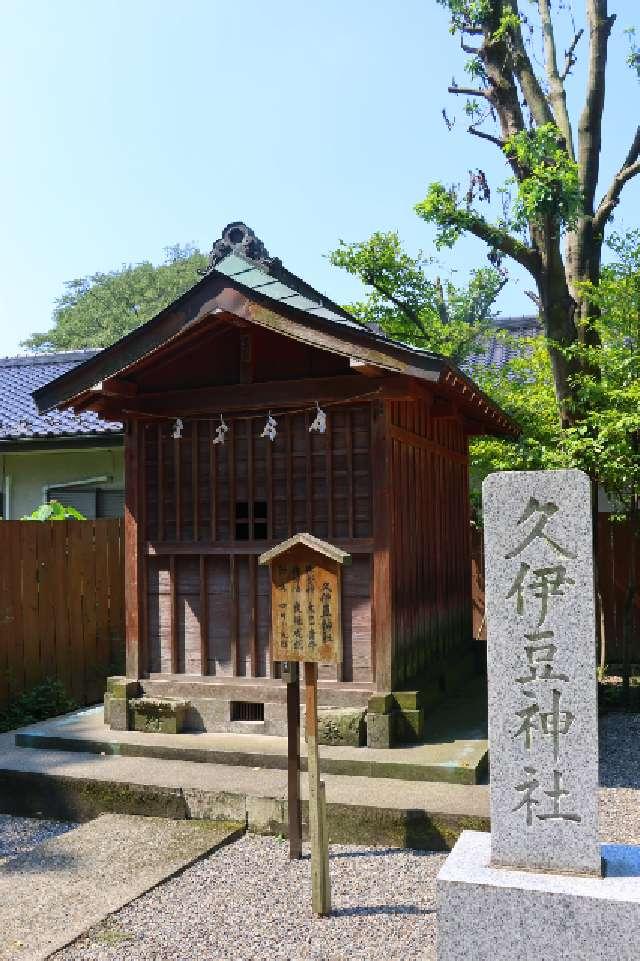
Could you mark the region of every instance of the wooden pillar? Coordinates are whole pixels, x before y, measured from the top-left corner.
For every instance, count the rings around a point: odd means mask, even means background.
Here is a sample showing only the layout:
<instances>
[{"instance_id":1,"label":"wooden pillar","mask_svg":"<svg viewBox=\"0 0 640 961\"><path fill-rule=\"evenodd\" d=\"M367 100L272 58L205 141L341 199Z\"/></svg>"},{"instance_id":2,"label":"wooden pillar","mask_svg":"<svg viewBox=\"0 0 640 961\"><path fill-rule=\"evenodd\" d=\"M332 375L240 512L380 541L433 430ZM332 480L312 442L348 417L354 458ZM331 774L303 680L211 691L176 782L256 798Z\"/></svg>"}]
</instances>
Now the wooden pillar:
<instances>
[{"instance_id":1,"label":"wooden pillar","mask_svg":"<svg viewBox=\"0 0 640 961\"><path fill-rule=\"evenodd\" d=\"M126 425L124 440L125 486L125 507L124 530L125 550L124 554L125 574L125 623L126 645L126 676L138 680L147 669L143 661L144 641L143 635L144 627L142 590L144 585L142 566L143 562L142 547L141 513L143 480L141 449L143 432L141 423L137 420L129 420Z\"/></svg>"},{"instance_id":2,"label":"wooden pillar","mask_svg":"<svg viewBox=\"0 0 640 961\"><path fill-rule=\"evenodd\" d=\"M325 790L320 778L318 744L317 737L318 733L317 690L318 664L314 662L305 662L306 714L305 720L308 762L309 819L310 826L312 869L312 908L315 915L322 917L329 915L331 910L331 897L328 852L328 841Z\"/></svg>"},{"instance_id":3,"label":"wooden pillar","mask_svg":"<svg viewBox=\"0 0 640 961\"><path fill-rule=\"evenodd\" d=\"M390 692L392 688L394 667L393 662L393 612L391 547L392 539L391 470L391 443L389 402L381 401L372 403L372 432L371 455L373 519L372 623L372 653L376 691Z\"/></svg>"}]
</instances>

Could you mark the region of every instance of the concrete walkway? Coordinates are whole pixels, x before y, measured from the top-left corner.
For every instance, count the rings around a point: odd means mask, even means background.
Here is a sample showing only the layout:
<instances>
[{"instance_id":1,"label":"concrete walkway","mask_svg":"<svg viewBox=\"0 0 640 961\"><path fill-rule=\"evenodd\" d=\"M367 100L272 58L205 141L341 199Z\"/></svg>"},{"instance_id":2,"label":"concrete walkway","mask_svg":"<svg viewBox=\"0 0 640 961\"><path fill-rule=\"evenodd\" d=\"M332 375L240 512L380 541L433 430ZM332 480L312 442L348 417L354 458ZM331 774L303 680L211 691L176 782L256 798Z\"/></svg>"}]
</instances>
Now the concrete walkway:
<instances>
[{"instance_id":1,"label":"concrete walkway","mask_svg":"<svg viewBox=\"0 0 640 961\"><path fill-rule=\"evenodd\" d=\"M243 833L243 827L220 823L174 821L162 818L142 818L107 813L67 833L36 846L29 852L10 858L0 865L0 960L40 961L70 943L96 923L210 852Z\"/></svg>"},{"instance_id":2,"label":"concrete walkway","mask_svg":"<svg viewBox=\"0 0 640 961\"><path fill-rule=\"evenodd\" d=\"M129 756L16 748L12 734L0 736L0 812L83 821L105 811L182 818L234 820L244 822L249 830L258 833L287 833L286 774L284 770ZM335 843L365 843L437 849L449 848L463 828L488 829L488 788L484 786L325 774L330 836ZM306 776L302 775L302 794L306 800Z\"/></svg>"}]
</instances>

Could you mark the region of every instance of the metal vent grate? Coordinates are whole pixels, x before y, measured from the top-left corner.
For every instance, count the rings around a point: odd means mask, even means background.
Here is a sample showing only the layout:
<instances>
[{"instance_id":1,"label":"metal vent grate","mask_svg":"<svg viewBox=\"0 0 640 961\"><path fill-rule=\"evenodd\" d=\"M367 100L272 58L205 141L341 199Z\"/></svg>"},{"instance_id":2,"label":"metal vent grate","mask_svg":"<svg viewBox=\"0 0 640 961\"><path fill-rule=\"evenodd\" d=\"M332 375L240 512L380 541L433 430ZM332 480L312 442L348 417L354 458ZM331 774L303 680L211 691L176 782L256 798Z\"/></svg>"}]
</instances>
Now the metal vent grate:
<instances>
[{"instance_id":1,"label":"metal vent grate","mask_svg":"<svg viewBox=\"0 0 640 961\"><path fill-rule=\"evenodd\" d=\"M231 701L231 721L239 721L264 722L264 704L255 702Z\"/></svg>"}]
</instances>

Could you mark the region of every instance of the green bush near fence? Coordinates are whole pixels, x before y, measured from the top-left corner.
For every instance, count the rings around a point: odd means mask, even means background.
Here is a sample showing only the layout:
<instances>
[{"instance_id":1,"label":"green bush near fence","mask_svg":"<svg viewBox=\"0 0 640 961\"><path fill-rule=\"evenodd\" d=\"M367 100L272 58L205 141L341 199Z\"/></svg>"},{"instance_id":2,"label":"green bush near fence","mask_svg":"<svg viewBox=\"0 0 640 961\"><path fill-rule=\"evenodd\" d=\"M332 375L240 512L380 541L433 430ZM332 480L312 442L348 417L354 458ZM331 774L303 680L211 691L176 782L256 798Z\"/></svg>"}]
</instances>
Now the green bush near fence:
<instances>
[{"instance_id":1,"label":"green bush near fence","mask_svg":"<svg viewBox=\"0 0 640 961\"><path fill-rule=\"evenodd\" d=\"M6 710L0 712L0 733L66 713L75 709L78 705L68 696L64 687L59 681L48 679L15 698Z\"/></svg>"}]
</instances>

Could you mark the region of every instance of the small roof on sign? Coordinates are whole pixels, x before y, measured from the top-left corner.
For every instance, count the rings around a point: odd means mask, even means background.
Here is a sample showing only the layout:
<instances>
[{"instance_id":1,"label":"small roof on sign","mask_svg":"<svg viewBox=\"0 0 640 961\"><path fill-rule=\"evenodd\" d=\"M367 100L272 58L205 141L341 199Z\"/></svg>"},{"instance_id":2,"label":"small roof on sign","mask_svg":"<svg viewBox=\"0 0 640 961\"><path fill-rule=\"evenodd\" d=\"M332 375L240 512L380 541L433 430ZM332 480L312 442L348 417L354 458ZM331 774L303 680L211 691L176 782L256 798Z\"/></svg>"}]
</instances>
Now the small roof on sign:
<instances>
[{"instance_id":1,"label":"small roof on sign","mask_svg":"<svg viewBox=\"0 0 640 961\"><path fill-rule=\"evenodd\" d=\"M304 546L325 556L329 559L341 564L347 565L351 564L351 555L337 547L308 533L299 533L267 551L259 556L259 564L265 565L297 546Z\"/></svg>"}]
</instances>

